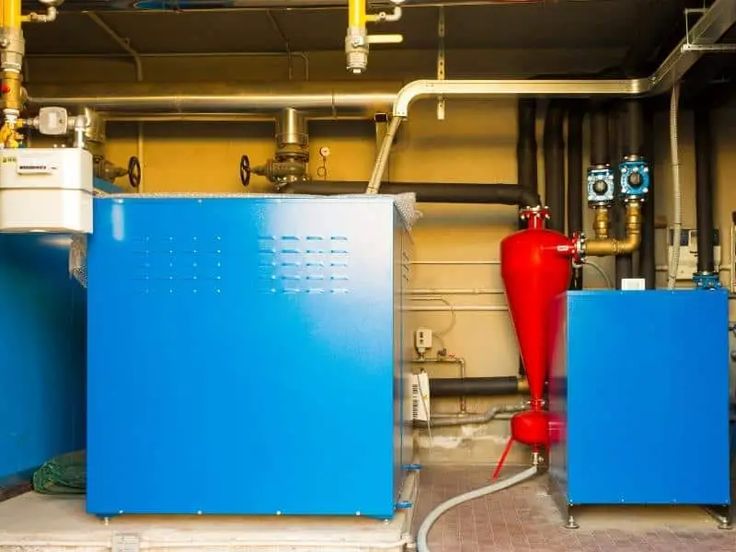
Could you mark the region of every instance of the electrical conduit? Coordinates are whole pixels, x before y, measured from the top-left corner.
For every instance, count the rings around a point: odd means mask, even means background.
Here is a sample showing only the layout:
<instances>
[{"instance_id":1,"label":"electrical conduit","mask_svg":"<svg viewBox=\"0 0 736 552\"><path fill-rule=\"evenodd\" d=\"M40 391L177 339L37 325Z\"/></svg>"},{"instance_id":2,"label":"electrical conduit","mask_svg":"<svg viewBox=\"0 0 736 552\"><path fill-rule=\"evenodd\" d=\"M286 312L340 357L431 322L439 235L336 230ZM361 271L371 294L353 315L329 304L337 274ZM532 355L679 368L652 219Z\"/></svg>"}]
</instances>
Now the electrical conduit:
<instances>
[{"instance_id":1,"label":"electrical conduit","mask_svg":"<svg viewBox=\"0 0 736 552\"><path fill-rule=\"evenodd\" d=\"M402 121L402 117L394 116L391 120L375 162L374 168L366 190L366 194L376 194L379 192L381 181L387 165L391 147L395 136Z\"/></svg>"},{"instance_id":2,"label":"electrical conduit","mask_svg":"<svg viewBox=\"0 0 736 552\"><path fill-rule=\"evenodd\" d=\"M678 118L680 87L679 80L672 88L670 107L670 146L671 150L673 198L673 246L668 269L668 277L667 288L671 290L675 288L676 281L679 262L679 255L680 249L679 245L682 226L682 200L680 176L679 144L678 133Z\"/></svg>"}]
</instances>

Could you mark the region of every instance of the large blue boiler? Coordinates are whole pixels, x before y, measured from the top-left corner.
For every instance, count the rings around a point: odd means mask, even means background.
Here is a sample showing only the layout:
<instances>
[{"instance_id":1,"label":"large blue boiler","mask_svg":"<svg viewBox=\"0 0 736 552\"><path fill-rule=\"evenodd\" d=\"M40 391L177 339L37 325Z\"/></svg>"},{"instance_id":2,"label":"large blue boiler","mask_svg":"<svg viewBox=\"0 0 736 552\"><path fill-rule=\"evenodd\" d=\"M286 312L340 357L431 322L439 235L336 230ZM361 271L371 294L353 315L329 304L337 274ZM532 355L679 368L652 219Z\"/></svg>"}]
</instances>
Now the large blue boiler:
<instances>
[{"instance_id":1,"label":"large blue boiler","mask_svg":"<svg viewBox=\"0 0 736 552\"><path fill-rule=\"evenodd\" d=\"M410 239L403 220L391 197L238 196L183 197L110 196L94 200L94 231L88 245L88 512L96 514L311 514L392 517L406 470L412 459L408 373L404 350L411 347L402 303L408 278Z\"/></svg>"}]
</instances>

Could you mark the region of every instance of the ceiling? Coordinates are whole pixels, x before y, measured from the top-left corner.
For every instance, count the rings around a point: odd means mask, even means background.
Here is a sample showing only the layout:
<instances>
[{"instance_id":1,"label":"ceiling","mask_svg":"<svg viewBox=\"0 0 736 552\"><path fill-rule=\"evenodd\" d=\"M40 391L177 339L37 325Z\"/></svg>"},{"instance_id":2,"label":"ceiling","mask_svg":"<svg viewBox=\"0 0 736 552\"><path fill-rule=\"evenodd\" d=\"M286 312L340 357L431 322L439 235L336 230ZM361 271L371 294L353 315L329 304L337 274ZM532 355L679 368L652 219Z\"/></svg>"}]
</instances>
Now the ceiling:
<instances>
[{"instance_id":1,"label":"ceiling","mask_svg":"<svg viewBox=\"0 0 736 552\"><path fill-rule=\"evenodd\" d=\"M525 61L524 69L541 75L561 73L560 62L552 63L551 58L578 60L585 71L632 76L649 71L683 35L683 1L645 0L549 0L545 1L445 7L446 50L462 54L465 50L472 54L455 56L471 66L477 50L490 50L497 54L526 52L533 63ZM97 12L106 24L140 53L225 52L341 51L345 45L346 9L324 8L172 11L128 10L119 11L104 9ZM79 7L115 5L129 7L134 3L122 0L93 2L68 0L61 8L58 20L52 24L25 26L27 51L30 56L70 54L122 55L125 51ZM403 33L405 42L400 46L385 46L381 48L421 51L434 58L438 47L437 31L439 10L437 6L413 7L409 3L400 22L371 26L374 32ZM484 71L493 61L483 60ZM28 1L28 7L39 8L37 3Z\"/></svg>"}]
</instances>

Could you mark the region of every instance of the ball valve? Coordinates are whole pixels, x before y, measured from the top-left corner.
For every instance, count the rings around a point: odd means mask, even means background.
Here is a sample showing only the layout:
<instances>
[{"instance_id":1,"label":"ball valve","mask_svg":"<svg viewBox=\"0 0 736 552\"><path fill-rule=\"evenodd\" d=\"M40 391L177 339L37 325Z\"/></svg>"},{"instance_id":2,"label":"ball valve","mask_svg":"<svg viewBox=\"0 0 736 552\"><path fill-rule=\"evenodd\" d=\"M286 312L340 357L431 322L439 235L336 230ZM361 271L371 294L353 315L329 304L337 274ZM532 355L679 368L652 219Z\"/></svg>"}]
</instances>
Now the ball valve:
<instances>
[{"instance_id":1,"label":"ball valve","mask_svg":"<svg viewBox=\"0 0 736 552\"><path fill-rule=\"evenodd\" d=\"M386 34L368 35L366 23L371 22L395 22L401 18L402 12L400 5L405 0L392 0L394 7L392 13L380 12L376 14L366 14L366 0L349 0L349 21L345 41L345 49L348 71L354 74L361 74L366 71L368 62L369 44L399 43L403 41L403 36L399 34Z\"/></svg>"}]
</instances>

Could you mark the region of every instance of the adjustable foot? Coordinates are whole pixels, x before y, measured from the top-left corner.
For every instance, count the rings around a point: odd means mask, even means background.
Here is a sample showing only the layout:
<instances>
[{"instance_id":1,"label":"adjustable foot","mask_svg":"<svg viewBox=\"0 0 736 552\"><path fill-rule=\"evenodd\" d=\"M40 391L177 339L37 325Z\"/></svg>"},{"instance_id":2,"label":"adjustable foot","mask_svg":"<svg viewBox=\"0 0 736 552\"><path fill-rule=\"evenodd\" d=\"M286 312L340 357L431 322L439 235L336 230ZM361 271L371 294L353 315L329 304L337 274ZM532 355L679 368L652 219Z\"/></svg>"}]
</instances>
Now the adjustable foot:
<instances>
[{"instance_id":1,"label":"adjustable foot","mask_svg":"<svg viewBox=\"0 0 736 552\"><path fill-rule=\"evenodd\" d=\"M717 521L719 529L725 530L729 530L733 529L731 508L730 505L721 505L717 506L705 506L703 507L706 512Z\"/></svg>"},{"instance_id":2,"label":"adjustable foot","mask_svg":"<svg viewBox=\"0 0 736 552\"><path fill-rule=\"evenodd\" d=\"M567 511L567 523L563 526L567 529L578 529L579 525L576 521L573 511L573 506L568 504Z\"/></svg>"}]
</instances>

